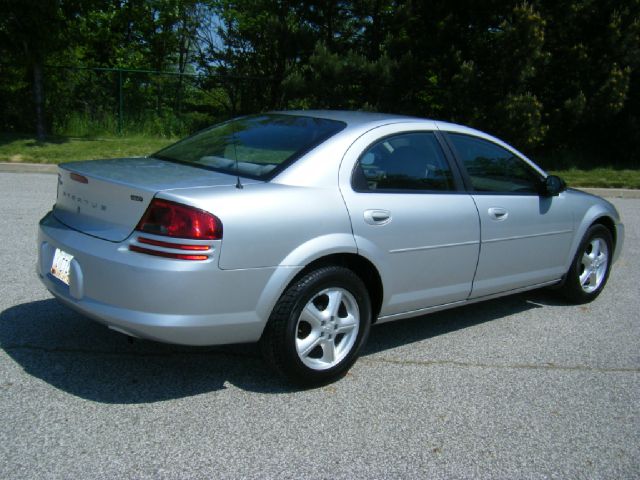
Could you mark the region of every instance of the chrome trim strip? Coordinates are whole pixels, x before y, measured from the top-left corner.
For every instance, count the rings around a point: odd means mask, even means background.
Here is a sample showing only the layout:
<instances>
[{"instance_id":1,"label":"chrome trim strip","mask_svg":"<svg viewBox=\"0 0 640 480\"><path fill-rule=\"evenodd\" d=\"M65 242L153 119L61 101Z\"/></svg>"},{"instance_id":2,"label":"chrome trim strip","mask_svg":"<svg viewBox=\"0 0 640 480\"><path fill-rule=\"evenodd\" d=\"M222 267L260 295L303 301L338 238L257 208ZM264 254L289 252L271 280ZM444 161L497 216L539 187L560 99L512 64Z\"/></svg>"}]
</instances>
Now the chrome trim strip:
<instances>
[{"instance_id":1,"label":"chrome trim strip","mask_svg":"<svg viewBox=\"0 0 640 480\"><path fill-rule=\"evenodd\" d=\"M545 236L557 235L569 233L573 233L573 230L562 230L556 231L533 234L516 236L500 238L485 240L482 241L482 243L491 243L504 241L515 240Z\"/></svg>"},{"instance_id":2,"label":"chrome trim strip","mask_svg":"<svg viewBox=\"0 0 640 480\"><path fill-rule=\"evenodd\" d=\"M389 251L389 253L400 253L418 251L435 249L442 248L447 248L459 246L472 245L479 244L481 241L469 241L467 242L462 242L446 244L437 245L429 246L413 247L398 249L394 249Z\"/></svg>"}]
</instances>

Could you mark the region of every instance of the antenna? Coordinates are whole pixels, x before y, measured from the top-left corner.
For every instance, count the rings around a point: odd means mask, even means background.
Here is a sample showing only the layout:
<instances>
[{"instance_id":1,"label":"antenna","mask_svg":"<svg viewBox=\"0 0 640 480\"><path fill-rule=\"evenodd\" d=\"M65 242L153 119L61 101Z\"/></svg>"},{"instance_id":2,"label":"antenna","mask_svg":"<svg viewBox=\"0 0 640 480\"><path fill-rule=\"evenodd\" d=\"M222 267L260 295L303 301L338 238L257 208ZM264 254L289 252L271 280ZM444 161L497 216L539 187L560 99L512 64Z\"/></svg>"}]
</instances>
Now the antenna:
<instances>
[{"instance_id":1,"label":"antenna","mask_svg":"<svg viewBox=\"0 0 640 480\"><path fill-rule=\"evenodd\" d=\"M239 172L238 159L236 147L236 138L235 123L235 119L232 123L232 141L234 154L235 168L236 177L237 181L235 187L238 189L243 189L243 186L240 180Z\"/></svg>"}]
</instances>

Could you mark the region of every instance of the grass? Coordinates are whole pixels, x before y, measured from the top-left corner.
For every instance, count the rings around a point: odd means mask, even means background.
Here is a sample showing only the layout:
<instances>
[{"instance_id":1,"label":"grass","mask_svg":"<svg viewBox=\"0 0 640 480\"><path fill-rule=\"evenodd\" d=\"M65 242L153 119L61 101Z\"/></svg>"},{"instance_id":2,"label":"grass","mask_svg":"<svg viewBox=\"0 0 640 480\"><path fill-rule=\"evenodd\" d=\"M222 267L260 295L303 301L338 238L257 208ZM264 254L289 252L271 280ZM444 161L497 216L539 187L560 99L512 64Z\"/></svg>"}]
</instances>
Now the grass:
<instances>
[{"instance_id":1,"label":"grass","mask_svg":"<svg viewBox=\"0 0 640 480\"><path fill-rule=\"evenodd\" d=\"M550 172L563 178L569 186L582 187L621 188L640 189L640 169L627 169L597 168L586 170L582 170L573 168L568 170L550 171Z\"/></svg>"},{"instance_id":2,"label":"grass","mask_svg":"<svg viewBox=\"0 0 640 480\"><path fill-rule=\"evenodd\" d=\"M0 162L51 163L56 164L62 162L77 160L148 155L175 141L174 139L145 136L106 137L68 137L58 136L50 137L44 142L38 142L31 136L11 134L0 134ZM617 169L606 167L585 170L573 168L562 170L552 170L548 172L561 176L571 187L591 187L640 189L640 169ZM552 160L546 164L554 164Z\"/></svg>"},{"instance_id":3,"label":"grass","mask_svg":"<svg viewBox=\"0 0 640 480\"><path fill-rule=\"evenodd\" d=\"M31 163L50 163L55 164L68 161L78 160L148 155L175 141L177 139L138 136L116 137L68 137L56 136L48 137L45 142L38 142L35 137L11 134L0 134L0 162Z\"/></svg>"}]
</instances>

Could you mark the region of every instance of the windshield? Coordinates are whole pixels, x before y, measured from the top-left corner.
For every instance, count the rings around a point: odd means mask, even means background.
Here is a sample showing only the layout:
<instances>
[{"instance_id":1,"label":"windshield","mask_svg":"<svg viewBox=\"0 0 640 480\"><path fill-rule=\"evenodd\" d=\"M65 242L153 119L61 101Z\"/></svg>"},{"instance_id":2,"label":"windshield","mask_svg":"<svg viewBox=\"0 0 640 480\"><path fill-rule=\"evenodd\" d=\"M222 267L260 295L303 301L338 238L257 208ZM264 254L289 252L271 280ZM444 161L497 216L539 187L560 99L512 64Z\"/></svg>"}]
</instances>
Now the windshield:
<instances>
[{"instance_id":1,"label":"windshield","mask_svg":"<svg viewBox=\"0 0 640 480\"><path fill-rule=\"evenodd\" d=\"M161 150L152 156L161 159L189 164L253 178L264 179L270 178L308 151L344 128L345 124L338 121L311 117L279 114L263 114L232 120L206 129Z\"/></svg>"}]
</instances>

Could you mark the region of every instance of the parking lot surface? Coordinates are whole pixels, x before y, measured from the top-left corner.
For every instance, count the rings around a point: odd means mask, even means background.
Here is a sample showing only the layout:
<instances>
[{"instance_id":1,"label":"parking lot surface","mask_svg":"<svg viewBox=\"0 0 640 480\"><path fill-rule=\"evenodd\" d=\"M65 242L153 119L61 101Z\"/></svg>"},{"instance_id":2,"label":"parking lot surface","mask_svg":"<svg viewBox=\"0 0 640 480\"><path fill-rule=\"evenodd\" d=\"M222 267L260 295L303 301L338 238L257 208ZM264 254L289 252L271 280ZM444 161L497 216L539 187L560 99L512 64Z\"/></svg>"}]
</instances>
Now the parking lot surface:
<instances>
[{"instance_id":1,"label":"parking lot surface","mask_svg":"<svg viewBox=\"0 0 640 480\"><path fill-rule=\"evenodd\" d=\"M292 389L266 368L255 346L189 348L142 341L134 342L59 305L37 280L35 270L37 222L55 202L56 176L0 172L0 478L105 478L174 479L183 478L501 478L640 478L640 199L613 199L627 227L625 248L602 295L593 304L571 307L548 291L537 291L375 327L364 354L345 378L325 387L303 391Z\"/></svg>"}]
</instances>

